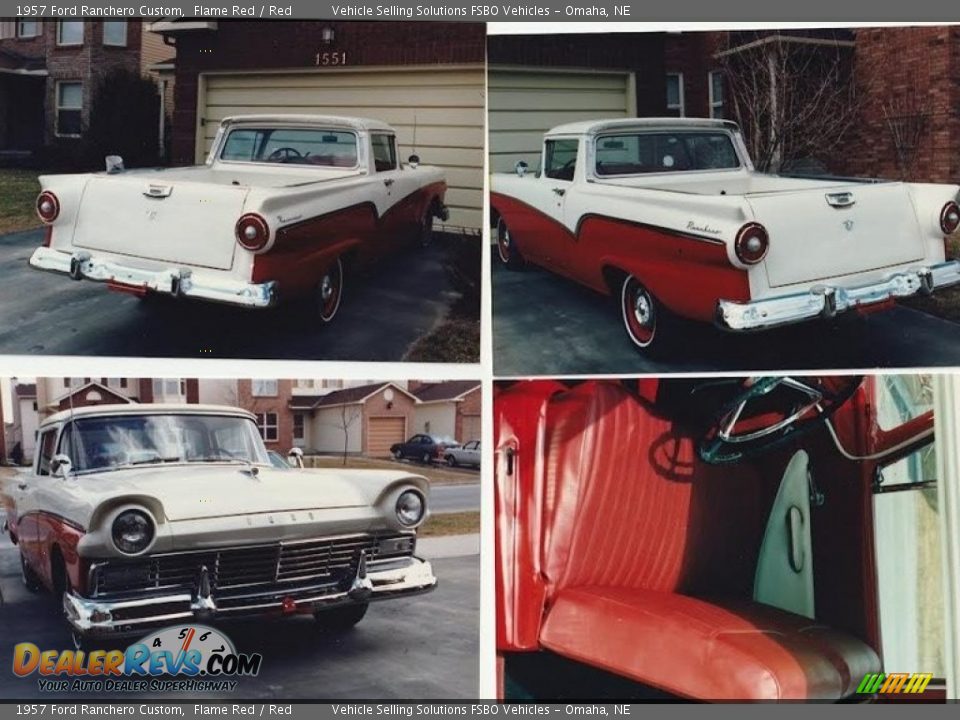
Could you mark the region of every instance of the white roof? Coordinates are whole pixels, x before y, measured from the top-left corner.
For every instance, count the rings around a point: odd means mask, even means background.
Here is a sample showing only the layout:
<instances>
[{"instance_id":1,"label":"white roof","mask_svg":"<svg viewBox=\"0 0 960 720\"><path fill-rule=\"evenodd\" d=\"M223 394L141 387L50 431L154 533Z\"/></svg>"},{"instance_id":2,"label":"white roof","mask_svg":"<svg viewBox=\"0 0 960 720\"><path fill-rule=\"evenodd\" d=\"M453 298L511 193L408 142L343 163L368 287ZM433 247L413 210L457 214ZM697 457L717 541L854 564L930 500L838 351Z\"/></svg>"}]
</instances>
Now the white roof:
<instances>
[{"instance_id":1,"label":"white roof","mask_svg":"<svg viewBox=\"0 0 960 720\"><path fill-rule=\"evenodd\" d=\"M249 115L239 115L227 117L222 120L222 124L274 124L316 126L325 127L341 127L361 131L367 131L374 130L395 133L394 127L376 119L357 117L300 114L253 114Z\"/></svg>"},{"instance_id":2,"label":"white roof","mask_svg":"<svg viewBox=\"0 0 960 720\"><path fill-rule=\"evenodd\" d=\"M548 131L547 135L574 135L593 134L609 130L640 129L691 129L698 128L721 129L737 129L736 123L728 120L701 118L685 118L667 117L665 118L624 118L584 121L566 124L555 127Z\"/></svg>"},{"instance_id":3,"label":"white roof","mask_svg":"<svg viewBox=\"0 0 960 720\"><path fill-rule=\"evenodd\" d=\"M213 405L187 404L144 404L134 403L132 404L108 404L79 407L58 412L47 418L41 423L41 427L76 418L96 416L138 415L177 414L224 415L254 418L250 412L236 407Z\"/></svg>"}]
</instances>

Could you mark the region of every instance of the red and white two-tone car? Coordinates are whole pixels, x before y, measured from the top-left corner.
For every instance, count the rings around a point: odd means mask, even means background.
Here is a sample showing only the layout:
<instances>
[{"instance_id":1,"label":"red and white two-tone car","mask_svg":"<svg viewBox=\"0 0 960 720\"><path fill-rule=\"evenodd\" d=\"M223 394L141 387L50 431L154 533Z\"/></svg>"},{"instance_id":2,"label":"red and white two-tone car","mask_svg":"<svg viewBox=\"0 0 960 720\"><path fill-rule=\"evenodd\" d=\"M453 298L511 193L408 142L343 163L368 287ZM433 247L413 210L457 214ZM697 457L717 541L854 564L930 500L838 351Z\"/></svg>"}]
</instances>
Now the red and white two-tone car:
<instances>
[{"instance_id":1,"label":"red and white two-tone car","mask_svg":"<svg viewBox=\"0 0 960 720\"><path fill-rule=\"evenodd\" d=\"M252 115L227 118L221 123L204 166L165 169L123 170L121 158L107 157L108 170L102 173L43 176L35 209L47 228L44 244L29 258L32 267L106 283L113 289L141 296L158 293L219 302L250 308L265 308L287 298L309 298L320 322L331 322L339 308L347 269L412 243L429 244L435 218L446 218L444 174L436 167L421 166L416 155L400 163L395 129L372 119L299 115Z\"/></svg>"},{"instance_id":2,"label":"red and white two-tone car","mask_svg":"<svg viewBox=\"0 0 960 720\"><path fill-rule=\"evenodd\" d=\"M633 345L646 352L660 348L670 334L667 326L678 316L735 331L757 330L817 318L830 318L845 311L869 306L875 310L898 299L960 282L960 261L946 260L945 239L960 228L959 186L826 178L793 178L756 172L736 124L726 120L653 118L588 121L556 127L545 135L540 172L529 174L526 162L518 162L516 174L493 174L491 185L491 213L501 262L513 270L528 261L619 299L624 326Z\"/></svg>"}]
</instances>

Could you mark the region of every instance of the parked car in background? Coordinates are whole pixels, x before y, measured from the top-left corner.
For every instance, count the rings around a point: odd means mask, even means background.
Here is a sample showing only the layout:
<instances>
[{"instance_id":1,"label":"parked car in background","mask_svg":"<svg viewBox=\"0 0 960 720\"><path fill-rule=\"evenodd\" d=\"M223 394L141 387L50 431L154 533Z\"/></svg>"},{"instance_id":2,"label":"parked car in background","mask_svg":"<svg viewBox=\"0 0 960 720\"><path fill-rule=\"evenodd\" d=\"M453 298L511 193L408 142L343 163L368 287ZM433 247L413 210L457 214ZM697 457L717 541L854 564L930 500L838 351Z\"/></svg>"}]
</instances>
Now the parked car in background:
<instances>
[{"instance_id":1,"label":"parked car in background","mask_svg":"<svg viewBox=\"0 0 960 720\"><path fill-rule=\"evenodd\" d=\"M437 584L430 563L416 557L416 531L427 515L429 484L424 477L400 470L380 471L327 469L290 471L272 467L252 414L238 409L196 405L104 405L59 412L40 423L34 470L9 488L8 534L19 549L23 581L29 589L51 591L77 636L137 633L176 621L211 621L311 613L326 628L347 628L362 620L370 602L429 591Z\"/></svg>"},{"instance_id":2,"label":"parked car in background","mask_svg":"<svg viewBox=\"0 0 960 720\"><path fill-rule=\"evenodd\" d=\"M670 344L678 317L713 324L732 332L754 331L817 318L828 319L850 310L883 310L899 298L929 293L960 282L960 262L946 259L945 240L960 228L958 185L776 176L755 171L737 125L727 120L655 118L587 121L556 127L545 135L540 171L532 175L521 161L515 174L493 174L491 181L491 212L500 260L508 269L520 269L528 261L617 299L626 335L639 351L653 353Z\"/></svg>"},{"instance_id":3,"label":"parked car in background","mask_svg":"<svg viewBox=\"0 0 960 720\"><path fill-rule=\"evenodd\" d=\"M395 459L412 459L417 460L424 464L428 464L443 460L447 448L457 447L458 443L451 438L424 434L418 434L409 438L406 442L394 444L391 448L391 453Z\"/></svg>"},{"instance_id":4,"label":"parked car in background","mask_svg":"<svg viewBox=\"0 0 960 720\"><path fill-rule=\"evenodd\" d=\"M262 308L290 299L311 310L319 323L331 322L337 314L351 268L413 244L429 244L435 218L446 218L444 175L437 167L420 166L417 155L404 164L398 159L395 129L372 119L299 115L248 115L223 119L204 166L166 169L124 170L120 158L108 159L108 172L42 176L36 211L46 227L45 239L29 260L32 267L105 283L112 289L141 297L157 294L219 302L247 308Z\"/></svg>"},{"instance_id":5,"label":"parked car in background","mask_svg":"<svg viewBox=\"0 0 960 720\"><path fill-rule=\"evenodd\" d=\"M447 448L444 457L446 461L451 467L455 467L463 465L467 466L480 467L481 461L480 441L476 440L465 443L462 447Z\"/></svg>"}]
</instances>

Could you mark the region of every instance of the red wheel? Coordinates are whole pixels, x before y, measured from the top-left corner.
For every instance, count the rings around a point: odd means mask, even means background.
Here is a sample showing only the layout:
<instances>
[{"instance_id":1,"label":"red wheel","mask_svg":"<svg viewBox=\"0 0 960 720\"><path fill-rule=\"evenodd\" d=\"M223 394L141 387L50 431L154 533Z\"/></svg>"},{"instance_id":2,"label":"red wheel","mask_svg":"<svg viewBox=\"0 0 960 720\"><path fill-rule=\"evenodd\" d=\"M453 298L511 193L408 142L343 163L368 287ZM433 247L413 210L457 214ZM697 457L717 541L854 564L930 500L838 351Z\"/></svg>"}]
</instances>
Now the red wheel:
<instances>
[{"instance_id":1,"label":"red wheel","mask_svg":"<svg viewBox=\"0 0 960 720\"><path fill-rule=\"evenodd\" d=\"M627 333L631 340L638 348L645 349L651 345L656 337L658 315L656 301L646 288L634 276L629 276L624 280L621 290L621 303L622 317Z\"/></svg>"},{"instance_id":2,"label":"red wheel","mask_svg":"<svg viewBox=\"0 0 960 720\"><path fill-rule=\"evenodd\" d=\"M318 285L317 293L318 311L320 320L324 323L330 323L336 315L339 308L342 296L344 278L342 261L338 258L321 279Z\"/></svg>"}]
</instances>

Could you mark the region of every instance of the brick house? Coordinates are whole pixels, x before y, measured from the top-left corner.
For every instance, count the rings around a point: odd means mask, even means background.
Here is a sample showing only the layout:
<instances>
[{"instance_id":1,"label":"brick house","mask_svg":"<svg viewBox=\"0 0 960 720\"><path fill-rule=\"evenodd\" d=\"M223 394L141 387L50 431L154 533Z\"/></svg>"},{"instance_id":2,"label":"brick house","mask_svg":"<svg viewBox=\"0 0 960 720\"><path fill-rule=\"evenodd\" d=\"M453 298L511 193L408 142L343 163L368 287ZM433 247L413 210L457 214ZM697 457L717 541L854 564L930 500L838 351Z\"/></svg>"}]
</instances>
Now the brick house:
<instances>
[{"instance_id":1,"label":"brick house","mask_svg":"<svg viewBox=\"0 0 960 720\"><path fill-rule=\"evenodd\" d=\"M203 162L221 120L226 116L250 113L290 112L374 117L397 128L400 157L405 158L416 151L425 163L443 167L448 183L447 203L452 213L446 229L478 232L482 225L485 80L485 25L472 23L411 22L261 21L205 22L191 19L157 22L150 27L176 46L172 158L178 164Z\"/></svg>"},{"instance_id":2,"label":"brick house","mask_svg":"<svg viewBox=\"0 0 960 720\"><path fill-rule=\"evenodd\" d=\"M480 382L474 381L453 381L430 383L410 381L409 390L416 396L418 401L415 412L416 432L420 432L450 437L462 443L480 439L482 419L482 395Z\"/></svg>"},{"instance_id":3,"label":"brick house","mask_svg":"<svg viewBox=\"0 0 960 720\"><path fill-rule=\"evenodd\" d=\"M837 175L899 178L922 182L960 182L960 46L960 26L923 26L775 31L632 33L615 35L551 36L495 36L490 39L490 151L493 170L510 170L519 158L538 167L541 132L559 123L582 119L642 116L734 117L723 56L774 41L824 48L824 52L842 51L849 65L849 80L859 92L855 121L841 148L822 153L814 163ZM520 131L510 116L521 110L528 121ZM904 151L910 163L904 170L897 157Z\"/></svg>"},{"instance_id":4,"label":"brick house","mask_svg":"<svg viewBox=\"0 0 960 720\"><path fill-rule=\"evenodd\" d=\"M81 137L89 121L91 95L99 79L116 67L146 73L147 67L170 49L163 50L162 37L146 32L145 22L139 19L102 21L84 20L47 21L20 18L0 20L0 154L10 159L26 158L41 148L59 142L68 142Z\"/></svg>"},{"instance_id":5,"label":"brick house","mask_svg":"<svg viewBox=\"0 0 960 720\"><path fill-rule=\"evenodd\" d=\"M237 405L255 414L258 428L268 450L275 450L284 454L293 446L294 424L293 415L287 409L291 401L293 381L288 379L237 379Z\"/></svg>"}]
</instances>

